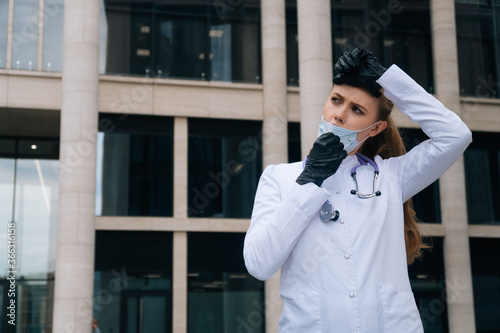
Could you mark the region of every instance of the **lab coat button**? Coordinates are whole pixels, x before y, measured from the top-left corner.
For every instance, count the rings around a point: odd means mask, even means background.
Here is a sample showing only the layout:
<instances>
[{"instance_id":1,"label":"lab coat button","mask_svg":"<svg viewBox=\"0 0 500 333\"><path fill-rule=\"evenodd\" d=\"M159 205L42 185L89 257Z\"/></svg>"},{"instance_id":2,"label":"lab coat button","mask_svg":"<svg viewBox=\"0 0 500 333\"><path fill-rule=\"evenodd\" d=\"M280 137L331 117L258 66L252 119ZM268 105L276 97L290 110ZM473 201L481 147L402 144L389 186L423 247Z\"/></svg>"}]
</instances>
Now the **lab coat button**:
<instances>
[{"instance_id":1,"label":"lab coat button","mask_svg":"<svg viewBox=\"0 0 500 333\"><path fill-rule=\"evenodd\" d=\"M339 189L335 192L338 194L342 193L341 192L341 190Z\"/></svg>"},{"instance_id":2,"label":"lab coat button","mask_svg":"<svg viewBox=\"0 0 500 333\"><path fill-rule=\"evenodd\" d=\"M344 224L345 221L342 219L340 219L339 223L342 224Z\"/></svg>"},{"instance_id":3,"label":"lab coat button","mask_svg":"<svg viewBox=\"0 0 500 333\"><path fill-rule=\"evenodd\" d=\"M345 259L349 259L350 257L350 255L349 254L345 254Z\"/></svg>"},{"instance_id":4,"label":"lab coat button","mask_svg":"<svg viewBox=\"0 0 500 333\"><path fill-rule=\"evenodd\" d=\"M354 298L355 294L356 293L351 292L350 294L349 292L349 297L352 298Z\"/></svg>"}]
</instances>

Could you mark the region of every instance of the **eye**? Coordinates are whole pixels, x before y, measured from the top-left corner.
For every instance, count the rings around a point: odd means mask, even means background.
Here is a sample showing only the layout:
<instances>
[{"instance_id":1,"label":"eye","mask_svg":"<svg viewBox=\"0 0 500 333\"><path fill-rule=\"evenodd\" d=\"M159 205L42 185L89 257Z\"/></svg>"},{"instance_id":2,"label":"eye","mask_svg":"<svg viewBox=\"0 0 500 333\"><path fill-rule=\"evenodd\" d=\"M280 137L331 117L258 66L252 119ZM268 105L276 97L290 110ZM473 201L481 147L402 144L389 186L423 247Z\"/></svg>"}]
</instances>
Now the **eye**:
<instances>
[{"instance_id":1,"label":"eye","mask_svg":"<svg viewBox=\"0 0 500 333\"><path fill-rule=\"evenodd\" d=\"M332 97L331 99L333 102L340 103L339 99L335 98L337 97Z\"/></svg>"},{"instance_id":2,"label":"eye","mask_svg":"<svg viewBox=\"0 0 500 333\"><path fill-rule=\"evenodd\" d=\"M363 115L364 114L362 110L357 107L352 107L352 110L356 113Z\"/></svg>"}]
</instances>

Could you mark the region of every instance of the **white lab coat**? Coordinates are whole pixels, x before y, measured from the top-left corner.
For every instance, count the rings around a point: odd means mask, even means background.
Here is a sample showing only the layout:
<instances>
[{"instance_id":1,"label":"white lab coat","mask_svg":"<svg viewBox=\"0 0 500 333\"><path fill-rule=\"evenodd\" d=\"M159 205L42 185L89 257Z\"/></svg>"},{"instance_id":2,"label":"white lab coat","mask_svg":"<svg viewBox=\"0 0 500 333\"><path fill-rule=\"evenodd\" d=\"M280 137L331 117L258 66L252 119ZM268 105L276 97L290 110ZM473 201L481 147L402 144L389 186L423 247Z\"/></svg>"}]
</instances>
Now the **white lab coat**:
<instances>
[{"instance_id":1,"label":"white lab coat","mask_svg":"<svg viewBox=\"0 0 500 333\"><path fill-rule=\"evenodd\" d=\"M448 110L394 64L384 74L377 82L385 89L384 95L414 122L418 123L430 139L420 144L403 156L386 159L374 157L381 172L375 186L383 194L369 199L361 199L349 193L355 186L349 170L358 163L356 156L347 156L335 174L324 181L320 188L311 182L301 186L294 182L302 171L302 162L267 166L262 174L257 191L250 225L244 243L244 260L249 273L259 280L267 280L281 267L280 295L285 303L278 328L280 333L346 332L381 333L411 333L424 332L409 281L404 236L403 203L437 179L458 159L472 140L471 132L455 113ZM373 171L372 167L359 167L357 176L361 193L372 193ZM324 223L319 219L319 209L328 199L340 213L339 221Z\"/></svg>"}]
</instances>

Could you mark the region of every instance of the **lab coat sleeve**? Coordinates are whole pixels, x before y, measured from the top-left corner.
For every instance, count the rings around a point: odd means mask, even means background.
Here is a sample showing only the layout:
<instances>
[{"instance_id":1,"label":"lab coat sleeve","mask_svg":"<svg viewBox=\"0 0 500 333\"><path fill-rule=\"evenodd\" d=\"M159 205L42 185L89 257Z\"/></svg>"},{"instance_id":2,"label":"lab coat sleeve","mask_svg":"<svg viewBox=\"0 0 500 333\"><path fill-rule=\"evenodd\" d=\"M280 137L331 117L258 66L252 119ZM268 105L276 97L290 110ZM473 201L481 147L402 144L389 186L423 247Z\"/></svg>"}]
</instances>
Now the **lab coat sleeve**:
<instances>
[{"instance_id":1,"label":"lab coat sleeve","mask_svg":"<svg viewBox=\"0 0 500 333\"><path fill-rule=\"evenodd\" d=\"M453 112L444 107L442 103L428 93L396 65L392 65L381 77L377 82L385 89L384 95L394 103L397 108L409 117L412 122L417 122L425 133L430 139L423 142L404 155L399 157L386 160L390 168L399 179L402 186L402 198L404 202L439 178L461 155L472 141L472 136L471 132L458 116Z\"/></svg>"},{"instance_id":2,"label":"lab coat sleeve","mask_svg":"<svg viewBox=\"0 0 500 333\"><path fill-rule=\"evenodd\" d=\"M293 183L287 190L282 190L276 166L271 165L264 170L260 179L256 195L250 226L245 238L243 252L246 268L251 275L260 280L265 280L272 276L285 262L301 235L312 219L319 211L322 205L329 197L328 191L311 183L300 185L295 182L296 175L292 175ZM281 179L288 178L282 172Z\"/></svg>"}]
</instances>

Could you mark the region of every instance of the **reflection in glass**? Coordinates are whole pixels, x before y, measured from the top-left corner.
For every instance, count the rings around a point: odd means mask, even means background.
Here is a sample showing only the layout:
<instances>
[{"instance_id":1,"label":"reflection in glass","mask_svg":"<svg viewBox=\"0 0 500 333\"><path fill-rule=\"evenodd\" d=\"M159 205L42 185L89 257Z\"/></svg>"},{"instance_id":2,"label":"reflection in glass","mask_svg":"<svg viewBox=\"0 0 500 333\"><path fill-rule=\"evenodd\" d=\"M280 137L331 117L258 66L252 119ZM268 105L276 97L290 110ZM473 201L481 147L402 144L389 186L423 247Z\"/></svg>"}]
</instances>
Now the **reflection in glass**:
<instances>
[{"instance_id":1,"label":"reflection in glass","mask_svg":"<svg viewBox=\"0 0 500 333\"><path fill-rule=\"evenodd\" d=\"M286 0L286 53L287 75L287 84L291 86L299 86L299 70L298 47L298 30L297 9L297 0Z\"/></svg>"},{"instance_id":2,"label":"reflection in glass","mask_svg":"<svg viewBox=\"0 0 500 333\"><path fill-rule=\"evenodd\" d=\"M39 0L16 0L14 3L13 41L12 42L12 69L32 70L36 70L37 66L38 25L39 5Z\"/></svg>"},{"instance_id":3,"label":"reflection in glass","mask_svg":"<svg viewBox=\"0 0 500 333\"><path fill-rule=\"evenodd\" d=\"M26 278L47 278L55 271L55 238L57 222L58 184L58 176L53 167L52 160L29 160L17 159L16 175L15 220L17 225L18 247L22 248L18 256L18 274Z\"/></svg>"},{"instance_id":4,"label":"reflection in glass","mask_svg":"<svg viewBox=\"0 0 500 333\"><path fill-rule=\"evenodd\" d=\"M7 244L7 224L13 220L14 195L15 173L15 159L7 158L0 158L0 203L1 201L0 210L0 220L5 229L0 230L0 244ZM8 266L7 268L8 261L6 248L0 252L0 279L4 280L7 276Z\"/></svg>"},{"instance_id":5,"label":"reflection in glass","mask_svg":"<svg viewBox=\"0 0 500 333\"><path fill-rule=\"evenodd\" d=\"M498 84L500 76L500 1L479 1L455 0L457 41L459 68L460 94L464 96L472 96L484 98L498 98L500 95L500 88Z\"/></svg>"},{"instance_id":6,"label":"reflection in glass","mask_svg":"<svg viewBox=\"0 0 500 333\"><path fill-rule=\"evenodd\" d=\"M412 197L413 207L417 217L421 221L427 223L441 223L440 197L439 194L439 180L437 180ZM410 129L399 129L406 149L408 152L415 146L428 139L422 130Z\"/></svg>"},{"instance_id":7,"label":"reflection in glass","mask_svg":"<svg viewBox=\"0 0 500 333\"><path fill-rule=\"evenodd\" d=\"M6 56L7 36L8 14L9 0L0 0L0 68L6 68Z\"/></svg>"},{"instance_id":8,"label":"reflection in glass","mask_svg":"<svg viewBox=\"0 0 500 333\"><path fill-rule=\"evenodd\" d=\"M288 125L288 162L290 163L297 162L302 160L301 153L300 127L300 123L295 123L289 122Z\"/></svg>"},{"instance_id":9,"label":"reflection in glass","mask_svg":"<svg viewBox=\"0 0 500 333\"><path fill-rule=\"evenodd\" d=\"M42 67L44 71L53 71L60 72L62 69L63 29L64 7L64 3L61 1L50 2L44 13L43 61Z\"/></svg>"},{"instance_id":10,"label":"reflection in glass","mask_svg":"<svg viewBox=\"0 0 500 333\"><path fill-rule=\"evenodd\" d=\"M241 252L243 246L244 234L238 233L188 233L188 333L250 332L257 333L265 331L264 282L257 280L247 273Z\"/></svg>"},{"instance_id":11,"label":"reflection in glass","mask_svg":"<svg viewBox=\"0 0 500 333\"><path fill-rule=\"evenodd\" d=\"M423 239L431 248L424 251L423 256L408 267L411 286L420 315L425 332L440 333L448 333L447 304L445 279L443 248L443 238L434 237Z\"/></svg>"},{"instance_id":12,"label":"reflection in glass","mask_svg":"<svg viewBox=\"0 0 500 333\"><path fill-rule=\"evenodd\" d=\"M262 169L262 151L259 136L261 132L261 122L205 119L189 119L188 168L188 216L195 217L250 218L257 185Z\"/></svg>"},{"instance_id":13,"label":"reflection in glass","mask_svg":"<svg viewBox=\"0 0 500 333\"><path fill-rule=\"evenodd\" d=\"M473 141L464 154L467 205L468 219L470 224L500 224L500 184L500 133L489 133L473 132Z\"/></svg>"},{"instance_id":14,"label":"reflection in glass","mask_svg":"<svg viewBox=\"0 0 500 333\"><path fill-rule=\"evenodd\" d=\"M243 2L225 9L223 16L218 5L205 1L192 1L188 4L177 1L158 1L146 2L134 1L126 2L111 0L106 0L106 15L109 29L107 65L107 73L145 75L160 77L240 82L261 82L260 41L260 10L258 2Z\"/></svg>"},{"instance_id":15,"label":"reflection in glass","mask_svg":"<svg viewBox=\"0 0 500 333\"><path fill-rule=\"evenodd\" d=\"M172 332L172 232L165 232L96 231L96 249L94 283L94 293L93 316L98 319L101 332L149 332L168 333Z\"/></svg>"},{"instance_id":16,"label":"reflection in glass","mask_svg":"<svg viewBox=\"0 0 500 333\"><path fill-rule=\"evenodd\" d=\"M2 203L0 210L0 216L5 223L13 220L15 224L15 238L16 252L15 263L17 272L16 277L16 315L23 320L17 320L16 332L44 331L51 327L52 316L56 244L58 193L58 184L57 161L52 160L30 159L0 158L0 199ZM5 274L8 269L7 264L6 251L0 251L0 272L2 288L8 288ZM1 242L5 245L7 229L0 231ZM5 309L0 312L5 318ZM2 310L7 304L2 303ZM9 299L5 297L4 302Z\"/></svg>"},{"instance_id":17,"label":"reflection in glass","mask_svg":"<svg viewBox=\"0 0 500 333\"><path fill-rule=\"evenodd\" d=\"M337 59L346 51L356 47L369 49L378 57L382 64L387 67L395 63L407 73L430 93L434 92L432 47L430 13L429 0L417 0L409 2L382 1L354 0L350 1L332 0L332 33L333 59Z\"/></svg>"},{"instance_id":18,"label":"reflection in glass","mask_svg":"<svg viewBox=\"0 0 500 333\"><path fill-rule=\"evenodd\" d=\"M498 262L500 255L500 239L490 238L471 238L470 242L471 264L474 300L475 320L476 328L477 332L500 332L500 266Z\"/></svg>"},{"instance_id":19,"label":"reflection in glass","mask_svg":"<svg viewBox=\"0 0 500 333\"><path fill-rule=\"evenodd\" d=\"M172 216L173 212L173 121L170 117L131 116L125 117L101 114L100 131L98 135L97 152L96 203L96 215L123 216Z\"/></svg>"}]
</instances>

